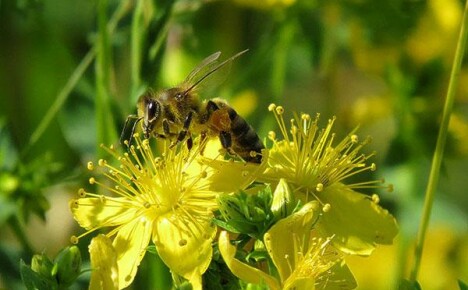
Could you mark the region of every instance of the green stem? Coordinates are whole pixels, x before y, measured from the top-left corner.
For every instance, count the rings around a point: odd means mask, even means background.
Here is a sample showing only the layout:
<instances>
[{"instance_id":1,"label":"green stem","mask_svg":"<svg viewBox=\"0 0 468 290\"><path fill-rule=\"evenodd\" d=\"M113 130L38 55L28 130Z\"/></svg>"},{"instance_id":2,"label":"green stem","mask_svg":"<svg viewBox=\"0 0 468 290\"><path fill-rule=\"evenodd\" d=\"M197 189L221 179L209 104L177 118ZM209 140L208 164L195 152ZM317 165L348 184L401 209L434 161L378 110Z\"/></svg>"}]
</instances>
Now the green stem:
<instances>
[{"instance_id":1,"label":"green stem","mask_svg":"<svg viewBox=\"0 0 468 290\"><path fill-rule=\"evenodd\" d=\"M36 143L42 135L65 102L70 94L94 59L96 55L96 51L95 47L92 47L78 65L70 76L65 85L58 94L55 100L31 136L26 151ZM131 8L131 1L122 1L119 7L115 12L109 22L108 29L110 33L114 31L118 22Z\"/></svg>"},{"instance_id":2,"label":"green stem","mask_svg":"<svg viewBox=\"0 0 468 290\"><path fill-rule=\"evenodd\" d=\"M131 40L131 79L132 83L131 87L131 91L132 101L134 95L137 94L141 84L140 71L141 73L142 49L142 44L144 37L143 32L145 28L143 13L144 4L144 0L138 0L133 15L132 25Z\"/></svg>"},{"instance_id":3,"label":"green stem","mask_svg":"<svg viewBox=\"0 0 468 290\"><path fill-rule=\"evenodd\" d=\"M95 98L96 112L97 144L109 144L117 139L117 134L115 129L113 117L110 106L110 89L111 55L111 50L109 40L109 32L107 28L107 18L108 0L98 0L98 34L96 46L96 60L95 64L96 80L96 100Z\"/></svg>"},{"instance_id":4,"label":"green stem","mask_svg":"<svg viewBox=\"0 0 468 290\"><path fill-rule=\"evenodd\" d=\"M467 37L468 13L468 0L465 4L465 8L458 42L450 78L441 124L439 131L428 183L425 196L425 200L422 218L420 225L414 254L415 260L410 279L412 281L416 281L417 279L420 266L424 243L433 203L436 187L438 183L439 176L447 135L449 122L459 78L459 74L462 62Z\"/></svg>"}]
</instances>

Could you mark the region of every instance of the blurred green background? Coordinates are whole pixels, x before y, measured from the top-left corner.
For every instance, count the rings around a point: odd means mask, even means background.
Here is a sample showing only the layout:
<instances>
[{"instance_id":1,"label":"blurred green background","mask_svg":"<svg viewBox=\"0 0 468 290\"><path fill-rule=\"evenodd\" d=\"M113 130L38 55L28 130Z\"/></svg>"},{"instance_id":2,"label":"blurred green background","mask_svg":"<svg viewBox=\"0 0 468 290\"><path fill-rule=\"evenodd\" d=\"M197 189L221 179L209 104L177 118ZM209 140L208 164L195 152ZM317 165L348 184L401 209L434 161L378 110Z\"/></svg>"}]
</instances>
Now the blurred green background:
<instances>
[{"instance_id":1,"label":"blurred green background","mask_svg":"<svg viewBox=\"0 0 468 290\"><path fill-rule=\"evenodd\" d=\"M140 94L149 87L156 89L177 85L204 57L221 50L223 59L247 48L249 52L235 60L225 81L205 89L202 98L223 97L253 125L262 137L275 128L266 106L273 102L285 106L287 110L321 115L323 124L333 116L337 117L335 132L342 137L359 124L359 136L372 135L373 141L366 150L377 152L376 162L379 167L374 178L384 178L395 186L394 193L381 193L381 203L395 215L400 225L400 233L393 246L378 248L371 258L349 257L348 262L359 283L358 289L393 289L401 277L407 277L411 264L412 249L420 219L423 199L463 11L464 2L457 0L350 0L338 1L312 0L218 1L214 0L140 1L2 0L0 4L0 258L0 289L22 289L18 270L20 257L29 263L32 254L43 252L52 257L69 243L69 236L79 231L68 210L68 201L87 181L86 163L102 155L99 144L118 144L118 139L127 115L135 113L135 104ZM423 289L455 289L457 279L468 282L468 67L464 65L461 72L454 112L450 120L449 137L419 279Z\"/></svg>"}]
</instances>

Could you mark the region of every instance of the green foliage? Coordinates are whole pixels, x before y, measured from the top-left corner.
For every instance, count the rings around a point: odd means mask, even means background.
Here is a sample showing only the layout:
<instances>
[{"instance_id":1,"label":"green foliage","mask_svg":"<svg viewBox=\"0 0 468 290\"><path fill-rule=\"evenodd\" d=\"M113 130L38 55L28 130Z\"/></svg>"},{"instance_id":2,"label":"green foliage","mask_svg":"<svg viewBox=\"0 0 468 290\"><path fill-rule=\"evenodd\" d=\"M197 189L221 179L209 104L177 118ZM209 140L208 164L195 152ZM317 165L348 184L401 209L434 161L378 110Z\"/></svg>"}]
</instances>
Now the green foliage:
<instances>
[{"instance_id":1,"label":"green foliage","mask_svg":"<svg viewBox=\"0 0 468 290\"><path fill-rule=\"evenodd\" d=\"M81 254L79 250L76 246L64 248L52 262L45 254L34 255L31 262L31 266L26 265L22 259L20 263L20 270L22 279L24 284L28 290L43 290L68 289L75 281L81 273Z\"/></svg>"},{"instance_id":2,"label":"green foliage","mask_svg":"<svg viewBox=\"0 0 468 290\"><path fill-rule=\"evenodd\" d=\"M434 152L461 14L463 1L454 0L328 1L204 1L170 0L107 1L5 0L0 6L0 81L0 245L0 260L7 261L0 268L4 288L13 289L18 285L18 259L28 261L37 249L28 231L33 215L45 222L53 200L49 194L53 186L66 184L78 188L85 180L82 165L97 154L96 148L102 143L113 144L120 151L117 138L127 115L135 113L136 100L148 88L158 90L181 82L196 63L217 50L225 56L249 48L249 52L237 60L225 82L199 91L201 99L219 97L227 99L264 139L272 126L272 119L266 115L266 106L272 102L280 103L299 112L320 113L327 119L336 114L343 122L337 125L338 134L360 124L362 132L373 136L372 150L378 151L379 169L375 176L385 175L395 186L395 194L381 195L381 201L396 214L401 226L401 243L394 254L398 277L383 277L384 280L400 281L411 241L416 235L415 230L423 202L430 160ZM466 77L468 73L465 62L461 66L451 123L447 131L447 142L437 194L443 198L434 200L435 206L431 219L444 226L461 245L466 231L466 209L467 134ZM254 195L244 193L220 197L221 210L214 223L234 233L241 233L237 240L241 247L253 238L261 240L264 233L279 219L291 214L297 204L272 210L274 196L269 187ZM55 289L76 279L72 271L74 260L66 257L60 258L64 270L50 270L60 262L41 255L33 257L34 266L20 265L23 281L28 288ZM226 267L220 258L210 268L204 281L208 288L227 287L237 290L233 277L223 277ZM459 288L466 289L465 264L449 266L451 273L441 279L459 277ZM242 257L254 263L265 260L265 251L259 246ZM149 289L155 280L145 279L153 269L140 276L139 289ZM431 285L435 275L420 273L421 286ZM400 289L420 289L419 283L402 280ZM448 262L467 249L446 249ZM358 279L361 289L375 289L365 283L370 277L364 273ZM422 262L438 265L437 255L433 254ZM19 245L10 246L11 235Z\"/></svg>"}]
</instances>

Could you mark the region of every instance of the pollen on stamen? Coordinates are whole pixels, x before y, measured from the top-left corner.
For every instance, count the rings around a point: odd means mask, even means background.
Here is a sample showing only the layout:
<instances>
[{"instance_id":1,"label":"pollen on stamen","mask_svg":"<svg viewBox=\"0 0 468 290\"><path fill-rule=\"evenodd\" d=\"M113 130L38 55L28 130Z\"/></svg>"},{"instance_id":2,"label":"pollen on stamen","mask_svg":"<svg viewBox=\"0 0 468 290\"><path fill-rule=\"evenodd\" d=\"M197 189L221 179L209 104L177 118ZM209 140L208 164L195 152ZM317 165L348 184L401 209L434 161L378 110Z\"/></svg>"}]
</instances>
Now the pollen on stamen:
<instances>
[{"instance_id":1,"label":"pollen on stamen","mask_svg":"<svg viewBox=\"0 0 468 290\"><path fill-rule=\"evenodd\" d=\"M94 166L93 162L89 161L87 164L87 169L90 171L94 170Z\"/></svg>"},{"instance_id":2,"label":"pollen on stamen","mask_svg":"<svg viewBox=\"0 0 468 290\"><path fill-rule=\"evenodd\" d=\"M373 194L371 198L374 203L377 204L380 202L380 199L378 195L377 194Z\"/></svg>"},{"instance_id":3,"label":"pollen on stamen","mask_svg":"<svg viewBox=\"0 0 468 290\"><path fill-rule=\"evenodd\" d=\"M180 245L178 246L182 246L180 247L187 245L187 240L185 239L180 239L182 240L179 240L178 244Z\"/></svg>"},{"instance_id":4,"label":"pollen on stamen","mask_svg":"<svg viewBox=\"0 0 468 290\"><path fill-rule=\"evenodd\" d=\"M250 157L256 157L258 153L259 152L254 151L250 151L249 154Z\"/></svg>"},{"instance_id":5,"label":"pollen on stamen","mask_svg":"<svg viewBox=\"0 0 468 290\"><path fill-rule=\"evenodd\" d=\"M332 206L328 203L326 204L322 207L322 211L325 212L325 213L330 211L331 207Z\"/></svg>"},{"instance_id":6,"label":"pollen on stamen","mask_svg":"<svg viewBox=\"0 0 468 290\"><path fill-rule=\"evenodd\" d=\"M94 177L90 177L92 178L89 178L89 183L91 184L95 184L96 182L95 178Z\"/></svg>"},{"instance_id":7,"label":"pollen on stamen","mask_svg":"<svg viewBox=\"0 0 468 290\"><path fill-rule=\"evenodd\" d=\"M107 161L103 159L99 159L98 164L99 166L104 167L107 163Z\"/></svg>"},{"instance_id":8,"label":"pollen on stamen","mask_svg":"<svg viewBox=\"0 0 468 290\"><path fill-rule=\"evenodd\" d=\"M278 115L282 115L284 112L284 108L281 106L277 106L275 109L275 110Z\"/></svg>"},{"instance_id":9,"label":"pollen on stamen","mask_svg":"<svg viewBox=\"0 0 468 290\"><path fill-rule=\"evenodd\" d=\"M275 110L276 106L276 104L272 103L268 106L268 109L270 112L274 110Z\"/></svg>"},{"instance_id":10,"label":"pollen on stamen","mask_svg":"<svg viewBox=\"0 0 468 290\"><path fill-rule=\"evenodd\" d=\"M388 192L393 192L394 188L393 184L388 184L387 189Z\"/></svg>"},{"instance_id":11,"label":"pollen on stamen","mask_svg":"<svg viewBox=\"0 0 468 290\"><path fill-rule=\"evenodd\" d=\"M298 128L294 125L291 126L291 131L290 131L292 135L296 135L297 133Z\"/></svg>"},{"instance_id":12,"label":"pollen on stamen","mask_svg":"<svg viewBox=\"0 0 468 290\"><path fill-rule=\"evenodd\" d=\"M200 178L204 179L205 178L207 177L207 173L206 170L204 170L200 172Z\"/></svg>"},{"instance_id":13,"label":"pollen on stamen","mask_svg":"<svg viewBox=\"0 0 468 290\"><path fill-rule=\"evenodd\" d=\"M75 208L75 209L79 207L79 203L78 200L74 200L73 203L73 208Z\"/></svg>"},{"instance_id":14,"label":"pollen on stamen","mask_svg":"<svg viewBox=\"0 0 468 290\"><path fill-rule=\"evenodd\" d=\"M268 137L271 141L275 141L276 139L276 133L273 131L269 131L268 133Z\"/></svg>"},{"instance_id":15,"label":"pollen on stamen","mask_svg":"<svg viewBox=\"0 0 468 290\"><path fill-rule=\"evenodd\" d=\"M371 172L372 171L374 171L378 168L377 167L375 163L372 163L370 167Z\"/></svg>"},{"instance_id":16,"label":"pollen on stamen","mask_svg":"<svg viewBox=\"0 0 468 290\"><path fill-rule=\"evenodd\" d=\"M358 143L358 136L354 134L350 137L352 143Z\"/></svg>"},{"instance_id":17,"label":"pollen on stamen","mask_svg":"<svg viewBox=\"0 0 468 290\"><path fill-rule=\"evenodd\" d=\"M317 192L321 192L322 191L324 186L323 183L318 183L316 186L316 190Z\"/></svg>"},{"instance_id":18,"label":"pollen on stamen","mask_svg":"<svg viewBox=\"0 0 468 290\"><path fill-rule=\"evenodd\" d=\"M308 114L302 114L301 117L302 120L306 121L310 121L310 115Z\"/></svg>"},{"instance_id":19,"label":"pollen on stamen","mask_svg":"<svg viewBox=\"0 0 468 290\"><path fill-rule=\"evenodd\" d=\"M77 236L73 235L70 237L70 242L73 244L78 244L79 240L79 238Z\"/></svg>"},{"instance_id":20,"label":"pollen on stamen","mask_svg":"<svg viewBox=\"0 0 468 290\"><path fill-rule=\"evenodd\" d=\"M78 191L78 195L81 197L85 197L86 195L86 191L82 188L81 187Z\"/></svg>"}]
</instances>

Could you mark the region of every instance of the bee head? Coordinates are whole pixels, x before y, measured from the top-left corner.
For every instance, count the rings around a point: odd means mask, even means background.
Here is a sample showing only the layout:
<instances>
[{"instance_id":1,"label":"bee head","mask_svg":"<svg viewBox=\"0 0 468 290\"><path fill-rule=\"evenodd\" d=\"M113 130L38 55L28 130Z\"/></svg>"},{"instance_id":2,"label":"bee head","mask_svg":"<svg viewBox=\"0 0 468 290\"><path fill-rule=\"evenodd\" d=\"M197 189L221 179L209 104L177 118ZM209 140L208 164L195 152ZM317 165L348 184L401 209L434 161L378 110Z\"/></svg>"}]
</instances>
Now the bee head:
<instances>
[{"instance_id":1,"label":"bee head","mask_svg":"<svg viewBox=\"0 0 468 290\"><path fill-rule=\"evenodd\" d=\"M155 126L159 120L161 115L161 105L156 99L152 98L145 98L143 111L144 109L144 114L142 126L143 126L143 132L146 139L148 139Z\"/></svg>"}]
</instances>

